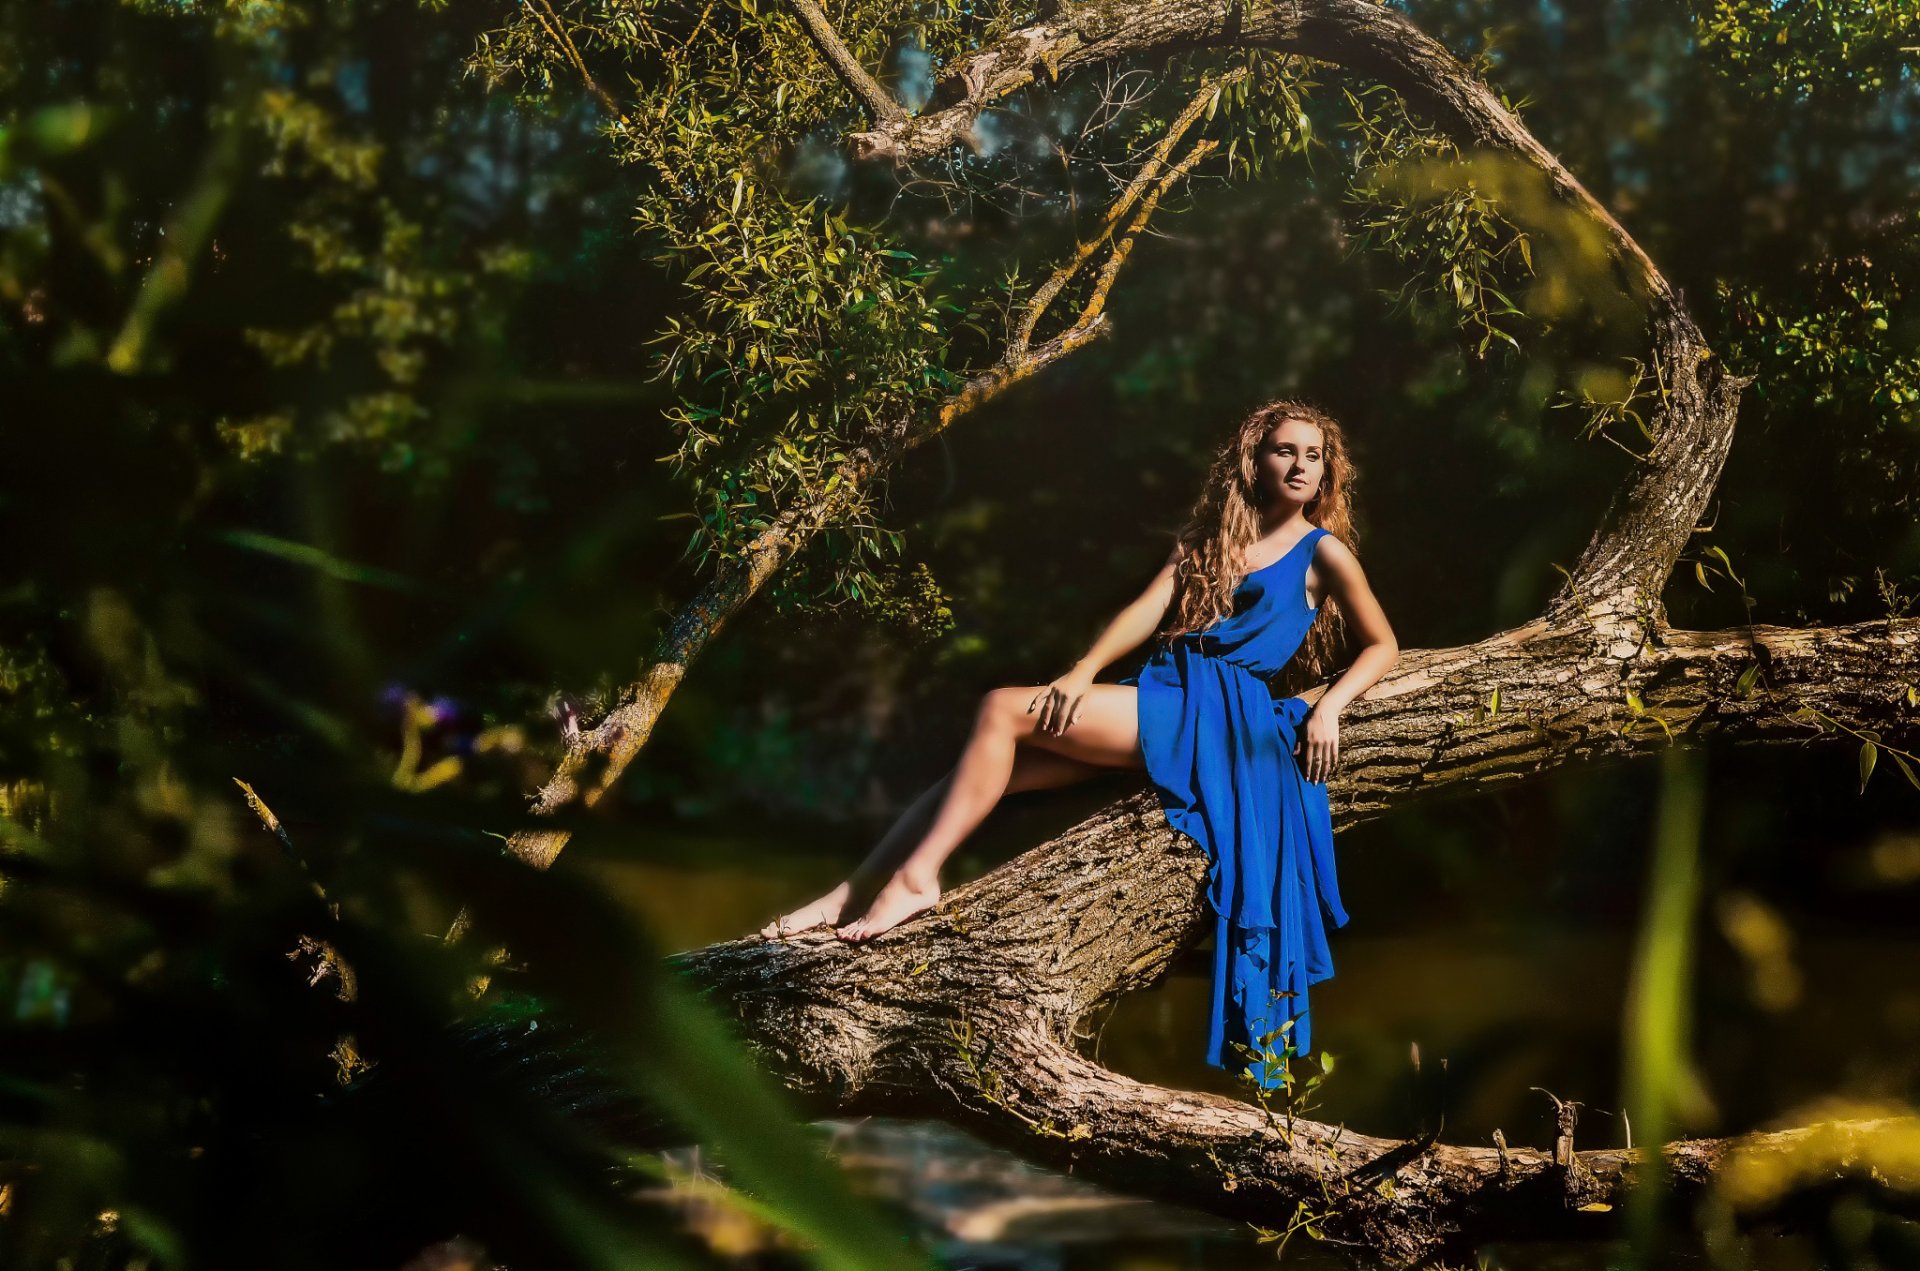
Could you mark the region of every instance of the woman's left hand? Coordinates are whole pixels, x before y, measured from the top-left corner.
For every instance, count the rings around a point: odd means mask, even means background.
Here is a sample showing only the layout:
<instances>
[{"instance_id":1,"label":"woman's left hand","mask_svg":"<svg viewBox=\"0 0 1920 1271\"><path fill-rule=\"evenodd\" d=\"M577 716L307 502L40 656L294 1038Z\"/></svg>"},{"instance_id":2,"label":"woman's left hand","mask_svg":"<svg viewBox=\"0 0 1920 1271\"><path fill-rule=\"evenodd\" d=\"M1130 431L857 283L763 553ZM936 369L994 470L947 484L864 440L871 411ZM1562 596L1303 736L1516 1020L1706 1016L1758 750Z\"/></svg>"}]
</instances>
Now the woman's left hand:
<instances>
[{"instance_id":1,"label":"woman's left hand","mask_svg":"<svg viewBox=\"0 0 1920 1271\"><path fill-rule=\"evenodd\" d=\"M1304 776L1310 782L1323 783L1329 778L1337 763L1339 746L1339 726L1338 713L1316 705L1305 717L1302 739L1296 746L1294 751Z\"/></svg>"}]
</instances>

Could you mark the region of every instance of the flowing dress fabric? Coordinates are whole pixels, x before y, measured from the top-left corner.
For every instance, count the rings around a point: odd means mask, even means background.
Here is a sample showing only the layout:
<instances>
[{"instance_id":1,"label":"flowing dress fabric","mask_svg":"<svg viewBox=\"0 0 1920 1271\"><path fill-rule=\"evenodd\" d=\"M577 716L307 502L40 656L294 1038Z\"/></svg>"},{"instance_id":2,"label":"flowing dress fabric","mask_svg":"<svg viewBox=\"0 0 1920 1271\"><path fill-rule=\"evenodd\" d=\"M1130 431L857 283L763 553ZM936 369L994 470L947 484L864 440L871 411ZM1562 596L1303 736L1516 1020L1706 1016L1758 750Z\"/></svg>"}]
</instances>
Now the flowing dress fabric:
<instances>
[{"instance_id":1,"label":"flowing dress fabric","mask_svg":"<svg viewBox=\"0 0 1920 1271\"><path fill-rule=\"evenodd\" d=\"M1120 682L1136 684L1141 755L1170 825L1200 843L1211 861L1206 894L1217 919L1211 1021L1206 1060L1217 1067L1243 1069L1266 1089L1283 1083L1277 1067L1260 1057L1282 1053L1289 1040L1300 1055L1311 1053L1308 987L1334 975L1322 911L1340 927L1349 921L1338 894L1327 786L1306 780L1293 753L1309 705L1300 697L1274 698L1267 682L1296 652L1318 611L1305 600L1305 572L1316 541L1328 532L1316 526L1280 559L1247 575L1234 592L1234 611L1197 632L1185 632L1160 647L1139 673Z\"/></svg>"}]
</instances>

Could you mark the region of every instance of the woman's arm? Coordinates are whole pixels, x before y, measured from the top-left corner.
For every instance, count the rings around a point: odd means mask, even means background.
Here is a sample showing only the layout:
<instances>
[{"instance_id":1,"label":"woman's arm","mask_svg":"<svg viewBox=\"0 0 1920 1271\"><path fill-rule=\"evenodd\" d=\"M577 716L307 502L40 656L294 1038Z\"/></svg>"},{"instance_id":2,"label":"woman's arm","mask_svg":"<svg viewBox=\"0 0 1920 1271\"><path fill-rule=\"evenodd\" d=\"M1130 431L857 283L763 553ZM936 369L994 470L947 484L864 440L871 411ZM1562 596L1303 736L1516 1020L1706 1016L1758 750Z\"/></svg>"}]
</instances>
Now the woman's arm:
<instances>
[{"instance_id":1,"label":"woman's arm","mask_svg":"<svg viewBox=\"0 0 1920 1271\"><path fill-rule=\"evenodd\" d=\"M1303 739L1295 748L1301 755L1301 769L1309 781L1325 782L1338 763L1340 712L1386 674L1398 661L1399 645L1357 559L1334 535L1323 535L1314 549L1313 564L1323 580L1322 592L1337 599L1350 626L1363 646L1348 669L1313 702L1305 723Z\"/></svg>"},{"instance_id":2,"label":"woman's arm","mask_svg":"<svg viewBox=\"0 0 1920 1271\"><path fill-rule=\"evenodd\" d=\"M1039 689L1027 711L1040 711L1039 729L1056 735L1064 733L1077 720L1081 705L1095 675L1116 657L1152 636L1172 599L1174 571L1183 551L1177 544L1168 559L1138 598L1122 609L1096 639L1088 652L1064 674Z\"/></svg>"},{"instance_id":3,"label":"woman's arm","mask_svg":"<svg viewBox=\"0 0 1920 1271\"><path fill-rule=\"evenodd\" d=\"M1073 665L1072 671L1083 673L1090 679L1123 653L1138 646L1152 635L1158 627L1172 599L1174 571L1182 552L1177 544L1164 564L1140 595L1121 610L1095 640L1087 653Z\"/></svg>"}]
</instances>

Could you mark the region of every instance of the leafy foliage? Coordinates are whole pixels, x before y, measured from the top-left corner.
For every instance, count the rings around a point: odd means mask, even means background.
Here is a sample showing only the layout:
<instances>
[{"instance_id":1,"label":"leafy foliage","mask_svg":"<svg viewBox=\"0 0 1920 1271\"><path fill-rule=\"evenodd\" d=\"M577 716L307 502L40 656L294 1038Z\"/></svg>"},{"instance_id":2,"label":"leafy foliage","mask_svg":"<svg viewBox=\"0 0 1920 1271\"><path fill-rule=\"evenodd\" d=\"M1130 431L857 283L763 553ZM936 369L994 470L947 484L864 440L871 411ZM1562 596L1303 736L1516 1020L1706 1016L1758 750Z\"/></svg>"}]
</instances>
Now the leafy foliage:
<instances>
[{"instance_id":1,"label":"leafy foliage","mask_svg":"<svg viewBox=\"0 0 1920 1271\"><path fill-rule=\"evenodd\" d=\"M1736 326L1732 344L1743 360L1766 369L1768 382L1790 383L1816 407L1855 401L1870 406L1873 418L1910 427L1920 426L1920 324L1907 300L1909 262L1878 266L1865 254L1812 262L1800 273L1798 293L1778 296L1756 285L1740 289L1723 283L1718 294ZM1910 253L1912 244L1892 249L1901 256Z\"/></svg>"},{"instance_id":2,"label":"leafy foliage","mask_svg":"<svg viewBox=\"0 0 1920 1271\"><path fill-rule=\"evenodd\" d=\"M488 943L437 938L459 905L527 960L513 988L595 1034L599 1103L653 1110L719 1149L762 1213L833 1266L912 1266L898 1232L857 1202L707 1008L686 998L631 917L574 869L538 873L500 852L497 833L523 816L522 792L558 746L464 703L391 684L378 644L381 597L402 597L437 623L461 586L454 645L507 609L470 559L528 532L526 490L560 498L571 466L564 444L488 435L505 402L595 390L583 377L539 378L582 333L544 344L526 292L605 263L604 238L578 232L616 182L608 164L586 200L570 196L577 114L488 98L459 72L476 29L412 0L58 3L0 17L0 363L9 398L0 530L10 565L0 599L0 1259L8 1266L399 1266L458 1232L514 1265L701 1266L717 1260L667 1212L621 1194L628 1153L597 1123L472 1038L540 1026L514 999L474 1001L467 987L491 966ZM388 532L421 545L420 526L458 531L431 567L384 541L369 566L341 541ZM446 520L392 516L394 502Z\"/></svg>"},{"instance_id":3,"label":"leafy foliage","mask_svg":"<svg viewBox=\"0 0 1920 1271\"><path fill-rule=\"evenodd\" d=\"M1411 268L1393 300L1411 313L1452 315L1468 332L1478 331L1475 355L1482 358L1495 338L1517 351L1521 345L1511 329L1524 313L1497 283L1533 273L1532 241L1462 169L1459 147L1435 129L1419 126L1407 114L1401 96L1382 84L1345 92L1354 117L1349 126L1360 135L1353 162L1363 171L1350 196L1360 209L1360 245L1386 251Z\"/></svg>"},{"instance_id":4,"label":"leafy foliage","mask_svg":"<svg viewBox=\"0 0 1920 1271\"><path fill-rule=\"evenodd\" d=\"M1901 0L1697 0L1697 32L1703 49L1724 58L1731 74L1738 76L1743 88L1756 94L1801 99L1838 93L1877 94L1892 86L1920 52L1920 11Z\"/></svg>"},{"instance_id":5,"label":"leafy foliage","mask_svg":"<svg viewBox=\"0 0 1920 1271\"><path fill-rule=\"evenodd\" d=\"M981 318L1008 310L1022 289L1017 265L995 274L945 235L951 200L1013 187L1051 166L1035 160L1061 152L1066 188L1043 195L1043 211L1081 202L1076 183L1130 163L1165 131L1170 102L1212 68L1196 59L1146 97L1068 105L1083 89L1044 94L981 120L981 154L936 162L926 180L877 191L885 214L869 219L831 140L864 125L864 115L786 8L749 2L735 8L589 4L527 6L512 25L487 33L469 65L489 81L544 95L571 80L616 113L604 126L617 157L648 172L633 218L684 297L655 339L658 375L673 386L676 450L664 456L690 497L688 551L700 568L741 552L784 511L814 505L841 482L836 470L855 448L882 445L923 422L1001 352ZM875 514L885 483L858 491L828 527L814 588L786 579L773 589L775 602L819 611L846 597L878 617L916 591L900 580L901 537ZM1254 72L1211 102L1207 116L1229 135L1226 169L1254 176L1274 153L1305 148L1312 136L1301 98L1311 85L1299 61L1256 51L1233 56ZM912 91L904 66L934 67L1004 31L1021 12L890 3L864 8L847 41L862 65L888 69L896 91ZM998 139L1013 118L1035 135L1027 146ZM943 604L936 595L930 609L909 607L919 629ZM603 85L621 81L633 87L617 100Z\"/></svg>"},{"instance_id":6,"label":"leafy foliage","mask_svg":"<svg viewBox=\"0 0 1920 1271\"><path fill-rule=\"evenodd\" d=\"M527 90L553 91L556 73L599 87L584 58L606 59L634 88L605 127L616 157L649 174L633 215L651 250L680 282L684 301L657 336L657 374L674 388L677 449L661 457L688 489L694 526L686 550L705 569L719 556L737 555L785 509L808 505L835 488L850 451L894 437L958 387L951 334L970 309L954 300L947 258L923 261L882 225L858 223L828 197L797 185L793 170L819 155L819 141L857 121L848 101L787 8L749 3L734 8L594 4L527 8L512 27L487 34L470 65L490 81L516 80ZM833 527L845 548L821 595L876 596L883 586L861 559L898 553L898 535L885 532L871 513L872 492L863 490ZM876 14L871 32L892 29L904 7ZM951 19L914 28L920 40L955 27ZM870 33L860 51L879 62Z\"/></svg>"}]
</instances>

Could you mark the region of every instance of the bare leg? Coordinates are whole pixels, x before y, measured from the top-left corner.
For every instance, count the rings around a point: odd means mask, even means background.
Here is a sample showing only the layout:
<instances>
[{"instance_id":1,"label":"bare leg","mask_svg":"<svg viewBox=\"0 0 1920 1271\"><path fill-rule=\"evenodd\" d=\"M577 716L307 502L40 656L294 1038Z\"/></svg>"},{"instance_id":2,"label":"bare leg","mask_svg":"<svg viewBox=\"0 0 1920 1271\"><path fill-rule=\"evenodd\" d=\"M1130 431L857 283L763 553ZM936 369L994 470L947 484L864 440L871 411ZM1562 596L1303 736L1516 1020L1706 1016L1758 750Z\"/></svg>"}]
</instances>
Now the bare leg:
<instances>
[{"instance_id":1,"label":"bare leg","mask_svg":"<svg viewBox=\"0 0 1920 1271\"><path fill-rule=\"evenodd\" d=\"M1059 735L1038 730L1038 715L1027 709L1038 689L1031 687L996 688L983 698L973 730L930 827L859 919L838 930L843 939L862 940L885 931L938 902L938 869L1010 788L1011 776L1025 750L1036 749L1075 760L1086 769L1139 766L1136 691L1133 686L1097 684L1089 689L1076 723Z\"/></svg>"},{"instance_id":2,"label":"bare leg","mask_svg":"<svg viewBox=\"0 0 1920 1271\"><path fill-rule=\"evenodd\" d=\"M864 912L884 883L889 879L929 828L956 774L952 771L919 794L847 879L817 899L781 917L761 929L760 934L770 939L825 924L840 924ZM1006 793L1069 785L1088 778L1102 770L1099 766L1034 747L1020 748Z\"/></svg>"}]
</instances>

